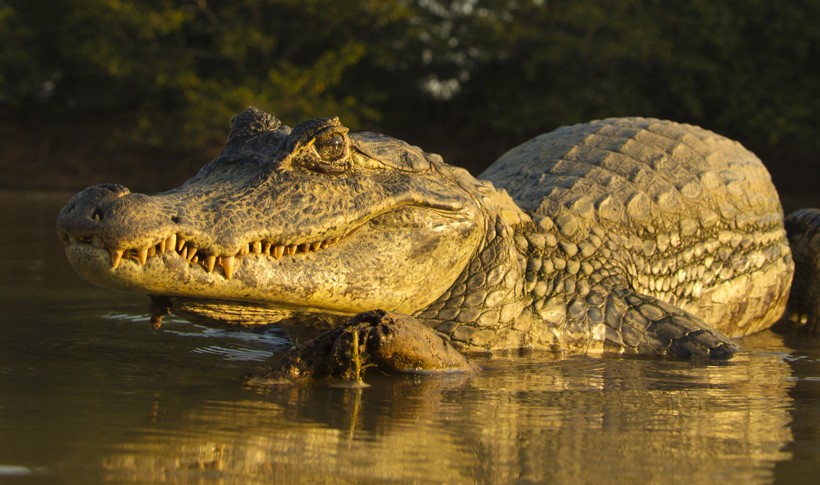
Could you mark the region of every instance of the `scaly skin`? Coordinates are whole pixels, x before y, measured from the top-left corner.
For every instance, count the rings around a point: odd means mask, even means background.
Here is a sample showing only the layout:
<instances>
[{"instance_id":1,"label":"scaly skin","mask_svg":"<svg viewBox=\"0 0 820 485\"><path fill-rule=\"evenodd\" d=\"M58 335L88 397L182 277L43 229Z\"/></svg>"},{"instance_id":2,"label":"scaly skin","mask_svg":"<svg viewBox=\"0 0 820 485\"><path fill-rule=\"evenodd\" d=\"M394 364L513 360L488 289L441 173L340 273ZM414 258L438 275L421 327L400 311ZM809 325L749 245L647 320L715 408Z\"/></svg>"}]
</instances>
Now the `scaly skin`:
<instances>
[{"instance_id":1,"label":"scaly skin","mask_svg":"<svg viewBox=\"0 0 820 485\"><path fill-rule=\"evenodd\" d=\"M798 328L805 329L813 334L817 334L820 329L820 269L820 209L801 209L789 215L786 219L786 226L796 266L787 315L790 322Z\"/></svg>"},{"instance_id":2,"label":"scaly skin","mask_svg":"<svg viewBox=\"0 0 820 485\"><path fill-rule=\"evenodd\" d=\"M271 116L251 108L234 119L224 153L178 189L151 196L132 194L119 185L93 186L76 195L62 211L57 226L71 264L85 279L101 285L151 294L156 323L167 310L197 321L227 324L281 324L297 342L340 326L353 315L376 309L388 310L374 322L353 319L370 338L391 333L366 329L392 325L414 357L439 336L459 350L545 349L569 352L728 357L737 349L730 339L772 326L784 312L794 270L778 196L761 161L738 144L700 128L652 119L613 119L567 127L531 140L504 155L477 180L463 170L444 164L439 157L380 134L350 134L336 119L310 120L290 130ZM819 217L798 219L801 254L817 255ZM815 279L803 284L794 312L817 316ZM327 337L299 347L300 358L328 348ZM803 272L816 279L817 259ZM418 335L418 346L411 345L405 335ZM411 324L402 314L414 316L422 325Z\"/></svg>"}]
</instances>

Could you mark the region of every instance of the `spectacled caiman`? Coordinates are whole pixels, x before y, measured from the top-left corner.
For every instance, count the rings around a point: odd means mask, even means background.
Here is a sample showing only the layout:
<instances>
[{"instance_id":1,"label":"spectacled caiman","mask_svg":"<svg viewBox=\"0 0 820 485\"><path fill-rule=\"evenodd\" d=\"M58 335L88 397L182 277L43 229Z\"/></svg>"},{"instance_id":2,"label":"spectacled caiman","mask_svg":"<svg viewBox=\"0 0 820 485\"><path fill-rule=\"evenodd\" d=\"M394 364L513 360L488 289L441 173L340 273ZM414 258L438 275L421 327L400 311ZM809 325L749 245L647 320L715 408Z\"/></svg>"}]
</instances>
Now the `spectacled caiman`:
<instances>
[{"instance_id":1,"label":"spectacled caiman","mask_svg":"<svg viewBox=\"0 0 820 485\"><path fill-rule=\"evenodd\" d=\"M56 227L71 265L84 279L101 286L150 294L152 319L157 326L168 311L197 322L236 325L281 324L296 344L280 364L278 376L301 377L329 373L350 376L352 353L384 367L404 370L471 369L460 352L542 349L570 353L617 353L728 358L739 349L731 338L749 335L786 318L815 330L819 322L820 210L804 208L786 219L770 176L761 161L738 143L695 126L645 118L615 118L560 128L511 149L477 178L414 145L377 133L352 133L335 118L308 120L290 129L270 114L251 108L234 117L223 152L179 188L153 195L137 194L118 184L93 185L75 195L60 212Z\"/></svg>"}]
</instances>

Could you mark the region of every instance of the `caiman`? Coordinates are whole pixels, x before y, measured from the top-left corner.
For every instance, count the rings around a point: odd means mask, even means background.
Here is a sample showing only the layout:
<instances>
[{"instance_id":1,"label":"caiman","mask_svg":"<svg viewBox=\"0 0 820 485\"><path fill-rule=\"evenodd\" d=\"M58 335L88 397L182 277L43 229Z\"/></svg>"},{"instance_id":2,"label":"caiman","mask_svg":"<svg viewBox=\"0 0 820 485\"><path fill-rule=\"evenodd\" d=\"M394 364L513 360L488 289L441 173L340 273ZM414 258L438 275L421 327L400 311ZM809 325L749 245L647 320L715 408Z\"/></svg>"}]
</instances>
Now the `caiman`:
<instances>
[{"instance_id":1,"label":"caiman","mask_svg":"<svg viewBox=\"0 0 820 485\"><path fill-rule=\"evenodd\" d=\"M154 325L170 312L199 323L230 325L281 324L296 345L281 363L279 374L295 378L348 371L363 360L398 370L472 369L461 353L538 349L568 353L607 353L728 358L739 349L732 339L765 329L782 319L816 330L819 320L820 210L804 208L786 219L770 176L761 161L738 143L696 126L645 118L615 118L560 128L511 149L477 178L414 145L377 133L352 133L336 118L312 119L289 129L273 116L252 107L232 119L229 137L221 154L180 187L153 195L138 194L116 184L93 185L75 195L60 212L56 227L71 265L82 277L97 285L149 294Z\"/></svg>"}]
</instances>

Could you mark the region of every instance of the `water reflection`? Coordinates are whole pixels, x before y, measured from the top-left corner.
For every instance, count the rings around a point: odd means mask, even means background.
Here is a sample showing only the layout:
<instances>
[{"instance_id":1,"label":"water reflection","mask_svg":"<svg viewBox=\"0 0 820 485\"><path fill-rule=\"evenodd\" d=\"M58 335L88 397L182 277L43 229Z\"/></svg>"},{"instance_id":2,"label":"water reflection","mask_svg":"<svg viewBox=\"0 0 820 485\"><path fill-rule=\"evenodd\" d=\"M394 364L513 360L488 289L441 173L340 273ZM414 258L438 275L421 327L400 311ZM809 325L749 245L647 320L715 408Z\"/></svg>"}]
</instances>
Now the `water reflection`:
<instances>
[{"instance_id":1,"label":"water reflection","mask_svg":"<svg viewBox=\"0 0 820 485\"><path fill-rule=\"evenodd\" d=\"M789 367L778 353L746 353L730 365L698 366L686 363L586 358L520 358L485 360L486 373L474 378L376 378L373 387L364 390L289 386L251 389L240 399L180 403L177 396L158 394L146 405L143 422L100 450L86 450L61 463L60 468L69 475L75 465L103 455L99 466L106 479L152 481L212 477L305 482L346 481L412 481L509 483L515 481L557 483L587 483L615 474L622 480L639 480L645 483L708 483L720 476L752 483L770 481L774 462L790 458L783 448L792 438L789 428ZM767 333L765 345L782 350L777 337Z\"/></svg>"}]
</instances>

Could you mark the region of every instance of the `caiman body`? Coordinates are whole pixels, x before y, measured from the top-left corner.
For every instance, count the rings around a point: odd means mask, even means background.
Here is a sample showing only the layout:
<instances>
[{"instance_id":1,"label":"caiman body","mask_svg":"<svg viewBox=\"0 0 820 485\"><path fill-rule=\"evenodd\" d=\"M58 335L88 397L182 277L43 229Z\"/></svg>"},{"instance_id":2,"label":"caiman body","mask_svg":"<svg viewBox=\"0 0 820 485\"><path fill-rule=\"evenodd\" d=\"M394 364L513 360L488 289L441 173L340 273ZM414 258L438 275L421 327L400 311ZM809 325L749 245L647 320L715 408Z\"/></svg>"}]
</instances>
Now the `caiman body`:
<instances>
[{"instance_id":1,"label":"caiman body","mask_svg":"<svg viewBox=\"0 0 820 485\"><path fill-rule=\"evenodd\" d=\"M151 294L155 321L167 310L200 322L245 325L279 323L298 341L337 327L354 315L376 309L409 315L460 350L543 349L567 352L730 356L737 349L730 339L769 327L784 315L795 269L780 203L767 171L754 155L735 142L694 126L643 118L611 119L559 129L511 149L477 179L462 169L445 164L440 157L386 136L370 133L351 134L335 119L310 120L291 129L262 112L251 108L233 119L231 133L222 154L179 188L151 196L131 193L120 185L95 185L75 195L62 211L56 224L70 263L84 278L99 285ZM815 268L809 268L792 296L797 320L817 325ZM815 259L817 212L809 209L794 217L800 259Z\"/></svg>"}]
</instances>

